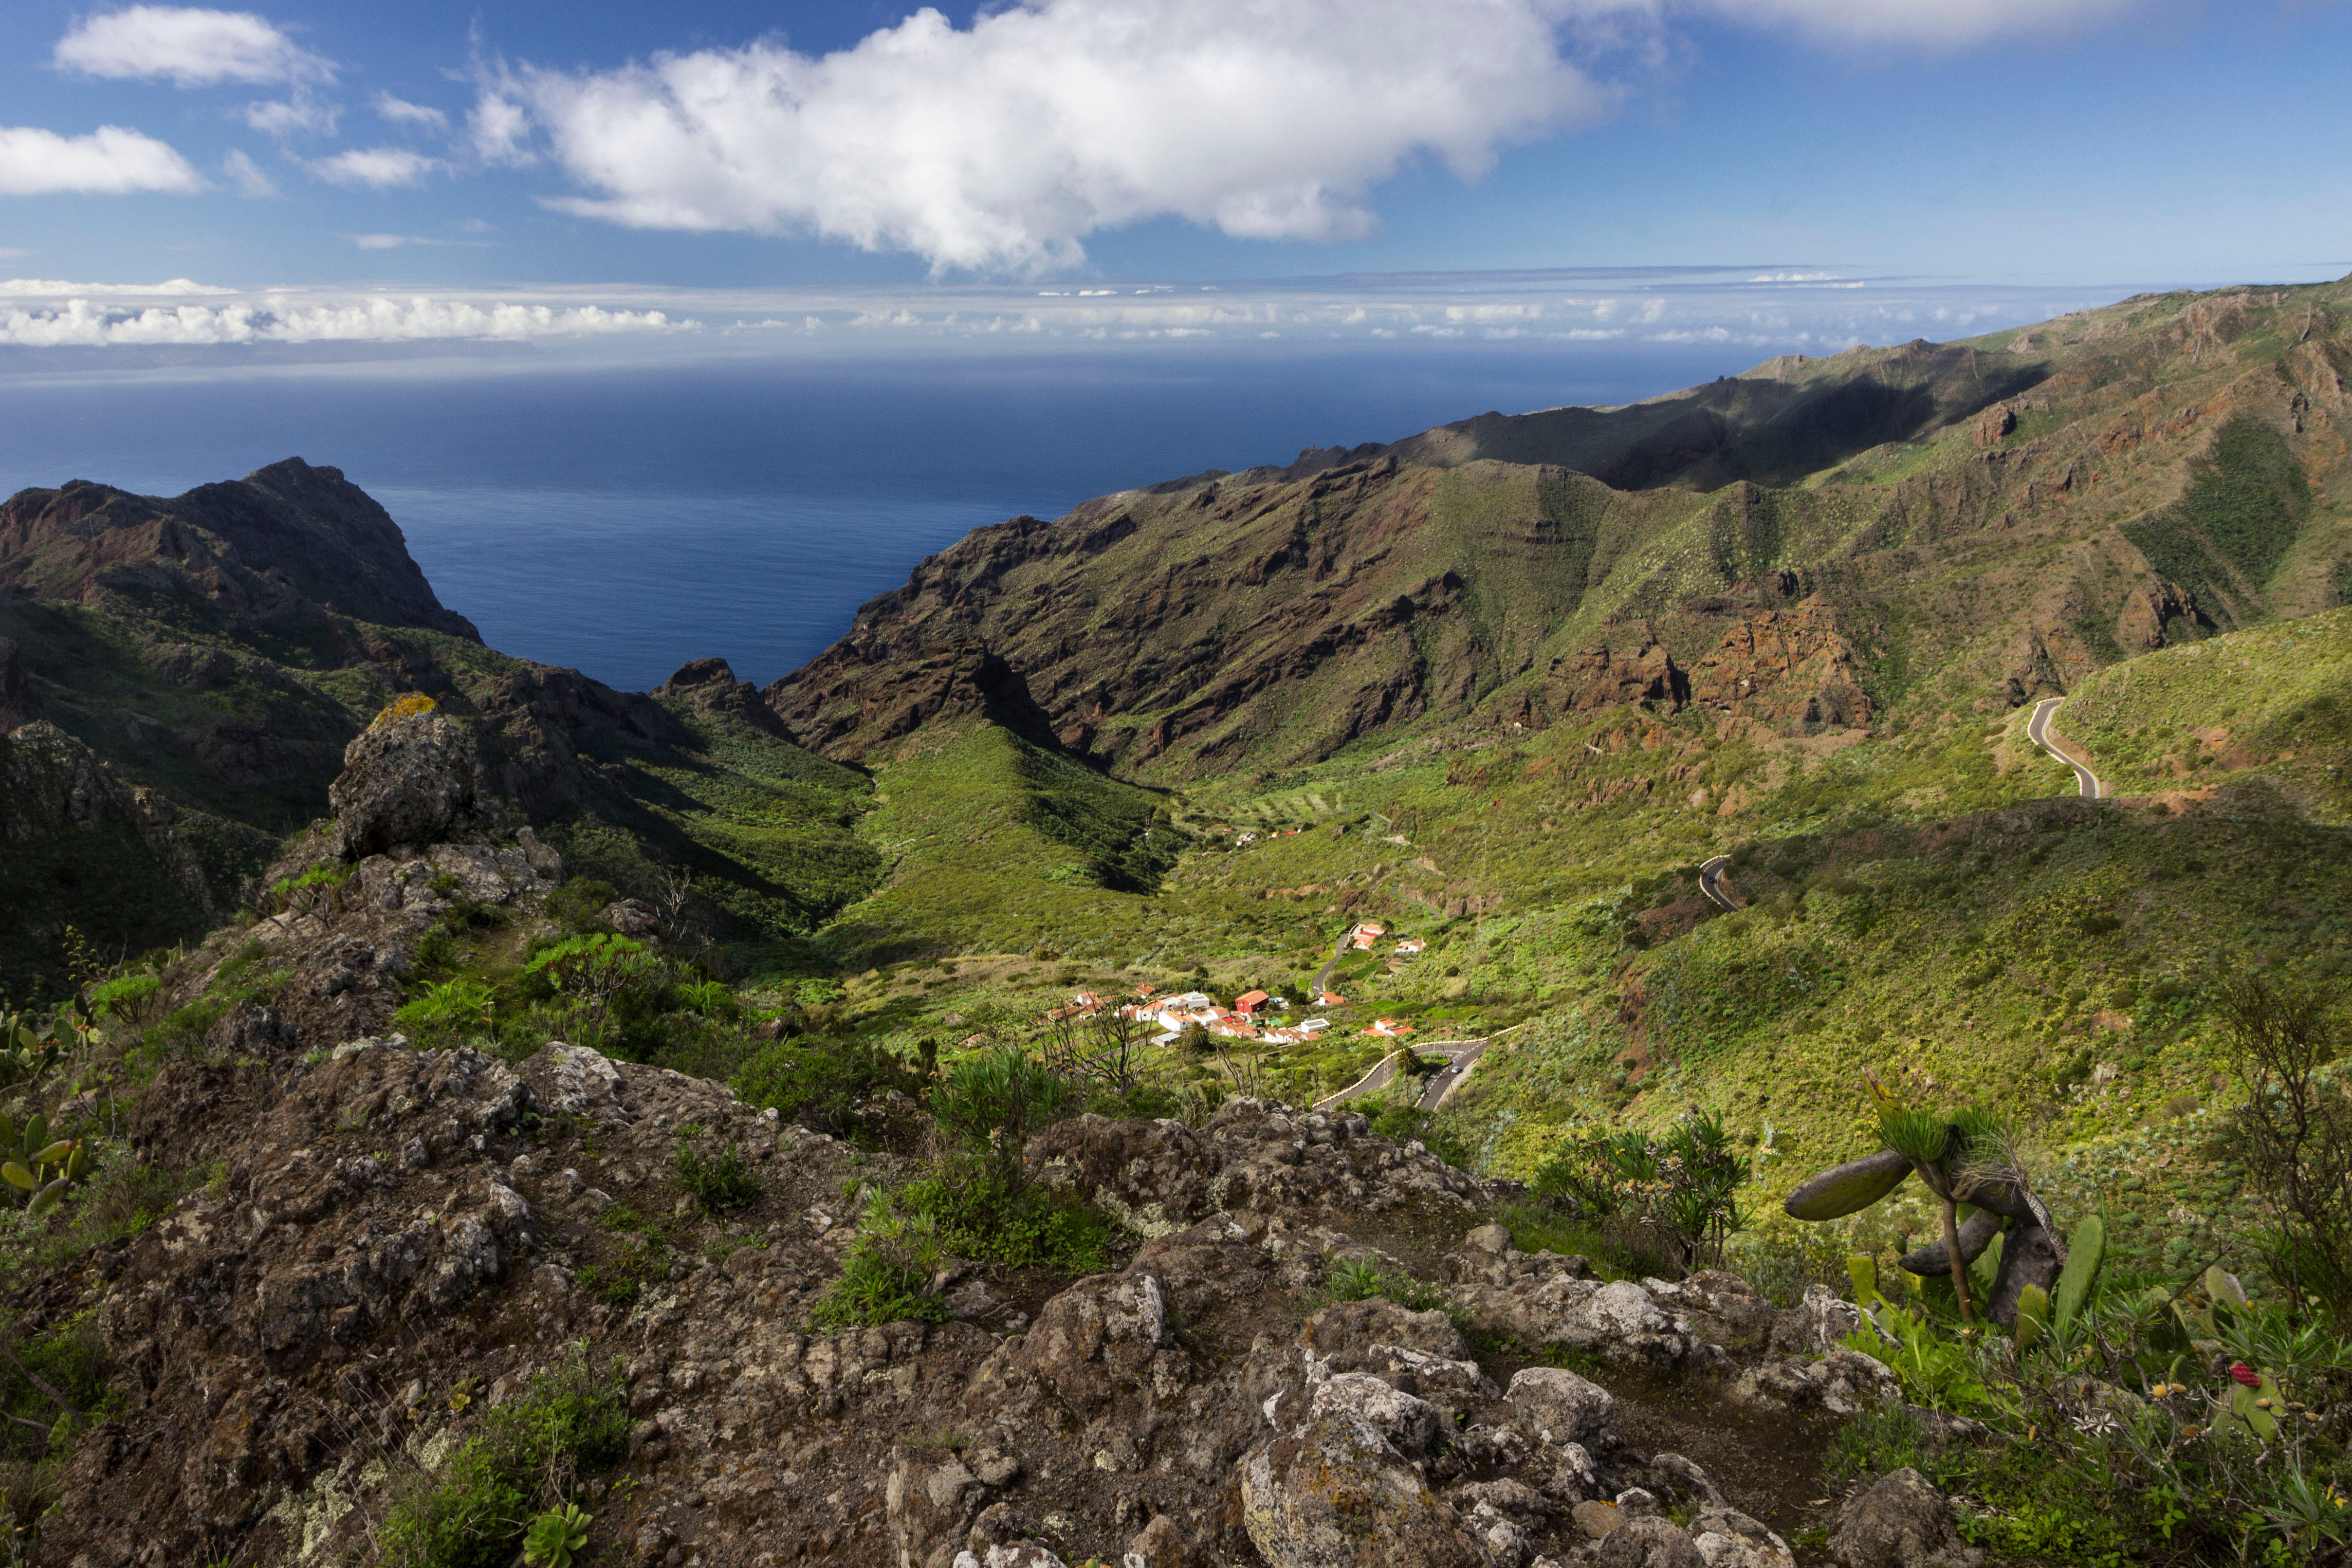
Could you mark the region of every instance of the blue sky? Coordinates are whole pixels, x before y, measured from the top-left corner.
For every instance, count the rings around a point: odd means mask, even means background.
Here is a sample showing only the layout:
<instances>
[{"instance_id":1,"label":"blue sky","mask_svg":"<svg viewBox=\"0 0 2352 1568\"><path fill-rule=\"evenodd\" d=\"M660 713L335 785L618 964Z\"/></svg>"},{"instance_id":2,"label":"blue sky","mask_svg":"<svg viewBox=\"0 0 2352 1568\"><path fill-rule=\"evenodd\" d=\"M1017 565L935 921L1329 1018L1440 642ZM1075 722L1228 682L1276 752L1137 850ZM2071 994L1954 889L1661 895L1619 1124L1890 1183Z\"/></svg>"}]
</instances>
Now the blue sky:
<instances>
[{"instance_id":1,"label":"blue sky","mask_svg":"<svg viewBox=\"0 0 2352 1568\"><path fill-rule=\"evenodd\" d=\"M222 310L266 322L308 300L343 337L366 337L370 290L425 291L446 310L403 317L384 335L467 335L502 298L546 314L508 317L509 334L870 319L966 307L966 320L1104 279L1174 280L1273 299L1255 281L1406 272L1695 267L1739 291L1709 321L1762 320L1788 269L1903 292L1926 320L1954 288L2020 319L2135 287L2334 277L2352 269L2352 127L2342 111L2352 59L2352 5L2301 0L1047 0L923 17L898 5L285 3L247 11L17 0L0 14L0 275L49 281L19 293L27 341L97 341L57 325L76 298L91 322L161 308L218 340ZM93 292L171 277L236 293L193 297ZM1318 297L1426 298L1388 279L1326 285ZM1526 295L1498 283L1475 289L1491 331ZM1573 277L1544 284L1545 298L1598 296Z\"/></svg>"}]
</instances>

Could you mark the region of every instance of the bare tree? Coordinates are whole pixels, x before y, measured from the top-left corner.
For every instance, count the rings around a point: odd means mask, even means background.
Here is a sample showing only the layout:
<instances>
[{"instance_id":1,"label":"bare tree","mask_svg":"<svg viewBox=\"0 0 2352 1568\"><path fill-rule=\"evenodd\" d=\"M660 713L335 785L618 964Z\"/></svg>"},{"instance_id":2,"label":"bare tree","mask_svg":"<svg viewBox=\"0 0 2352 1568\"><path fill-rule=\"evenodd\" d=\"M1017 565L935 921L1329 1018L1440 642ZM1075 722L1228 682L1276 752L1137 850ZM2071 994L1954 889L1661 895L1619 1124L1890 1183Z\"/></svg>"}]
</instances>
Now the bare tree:
<instances>
[{"instance_id":1,"label":"bare tree","mask_svg":"<svg viewBox=\"0 0 2352 1568\"><path fill-rule=\"evenodd\" d=\"M1048 1067L1069 1082L1118 1097L1131 1093L1141 1079L1143 1027L1137 1020L1110 1010L1089 1015L1067 1009L1053 1019L1041 1051Z\"/></svg>"}]
</instances>

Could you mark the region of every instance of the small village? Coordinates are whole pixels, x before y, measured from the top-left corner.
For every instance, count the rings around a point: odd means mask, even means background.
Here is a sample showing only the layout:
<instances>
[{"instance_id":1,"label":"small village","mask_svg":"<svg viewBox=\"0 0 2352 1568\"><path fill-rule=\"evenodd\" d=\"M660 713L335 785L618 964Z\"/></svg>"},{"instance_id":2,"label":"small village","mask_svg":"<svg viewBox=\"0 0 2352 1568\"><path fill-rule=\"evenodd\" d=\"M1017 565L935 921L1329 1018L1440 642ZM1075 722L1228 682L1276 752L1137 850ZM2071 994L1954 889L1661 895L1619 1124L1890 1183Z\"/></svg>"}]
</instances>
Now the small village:
<instances>
[{"instance_id":1,"label":"small village","mask_svg":"<svg viewBox=\"0 0 2352 1568\"><path fill-rule=\"evenodd\" d=\"M1080 989L1066 1005L1045 1015L1049 1023L1096 1017L1108 1011L1160 1030L1148 1043L1163 1047L1174 1044L1195 1024L1214 1037L1274 1045L1301 1044L1341 1034L1328 1018L1312 1016L1284 1022L1296 1009L1289 998L1258 988L1248 989L1223 1004L1203 990L1167 991L1148 984L1138 984L1129 1000L1115 1005L1095 991ZM1362 923L1351 927L1341 942L1341 950L1377 951L1389 934L1383 925ZM1381 1016L1355 1032L1373 1037L1402 1040L1416 1032L1412 1024ZM1391 962L1408 961L1426 949L1423 938L1402 938L1391 947ZM1349 998L1334 990L1317 990L1312 999L1315 1009L1331 1009L1350 1006Z\"/></svg>"}]
</instances>

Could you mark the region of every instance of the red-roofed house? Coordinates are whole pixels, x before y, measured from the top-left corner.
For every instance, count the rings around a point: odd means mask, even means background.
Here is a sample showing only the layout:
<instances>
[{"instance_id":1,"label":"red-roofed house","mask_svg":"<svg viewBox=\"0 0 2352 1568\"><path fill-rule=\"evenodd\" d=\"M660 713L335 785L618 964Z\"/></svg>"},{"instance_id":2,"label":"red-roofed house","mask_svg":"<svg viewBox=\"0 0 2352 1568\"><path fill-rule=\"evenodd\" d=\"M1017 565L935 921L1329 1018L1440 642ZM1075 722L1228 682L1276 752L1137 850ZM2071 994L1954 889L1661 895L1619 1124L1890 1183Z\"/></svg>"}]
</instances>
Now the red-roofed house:
<instances>
[{"instance_id":1,"label":"red-roofed house","mask_svg":"<svg viewBox=\"0 0 2352 1568\"><path fill-rule=\"evenodd\" d=\"M1349 1005L1347 998L1334 992L1326 991L1319 994L1317 1005L1324 1007L1338 1007Z\"/></svg>"},{"instance_id":2,"label":"red-roofed house","mask_svg":"<svg viewBox=\"0 0 2352 1568\"><path fill-rule=\"evenodd\" d=\"M1368 1033L1392 1038L1400 1038L1412 1034L1415 1030L1413 1026L1387 1019L1379 1019L1370 1028Z\"/></svg>"},{"instance_id":3,"label":"red-roofed house","mask_svg":"<svg viewBox=\"0 0 2352 1568\"><path fill-rule=\"evenodd\" d=\"M1254 989L1236 998L1234 1004L1234 1010L1244 1015L1252 1015L1271 999L1270 994L1262 989Z\"/></svg>"}]
</instances>

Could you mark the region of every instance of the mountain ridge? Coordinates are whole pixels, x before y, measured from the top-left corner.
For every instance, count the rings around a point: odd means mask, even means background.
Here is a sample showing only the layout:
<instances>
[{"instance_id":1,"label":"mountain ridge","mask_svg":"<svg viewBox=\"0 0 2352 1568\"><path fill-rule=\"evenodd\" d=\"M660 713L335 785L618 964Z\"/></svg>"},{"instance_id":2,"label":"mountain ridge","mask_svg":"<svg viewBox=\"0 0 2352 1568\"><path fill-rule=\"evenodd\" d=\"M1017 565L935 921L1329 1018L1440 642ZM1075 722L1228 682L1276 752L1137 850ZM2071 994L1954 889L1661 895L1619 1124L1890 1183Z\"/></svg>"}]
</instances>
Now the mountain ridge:
<instances>
[{"instance_id":1,"label":"mountain ridge","mask_svg":"<svg viewBox=\"0 0 2352 1568\"><path fill-rule=\"evenodd\" d=\"M1754 639L1753 619L1801 601L1847 646L1845 686L1879 688L1868 711L1898 707L1910 669L1938 667L1950 701L2017 703L2054 692L2133 650L2336 602L2351 579L2341 487L2351 359L2344 285L2147 298L1975 341L1796 357L1626 408L1482 416L1386 444L1307 452L1288 467L1207 474L1093 498L1052 523L1026 517L975 531L859 609L849 634L765 690L781 719L828 754L856 758L890 736L895 664L969 643L1005 664L1066 746L1142 779L1201 778L1257 753L1276 766L1327 757L1366 735L1527 710L1553 671L1600 657L1613 640L1657 643L1685 668ZM2275 473L2301 486L2235 517L2239 471ZM1843 697L1815 714L1864 711Z\"/></svg>"}]
</instances>

